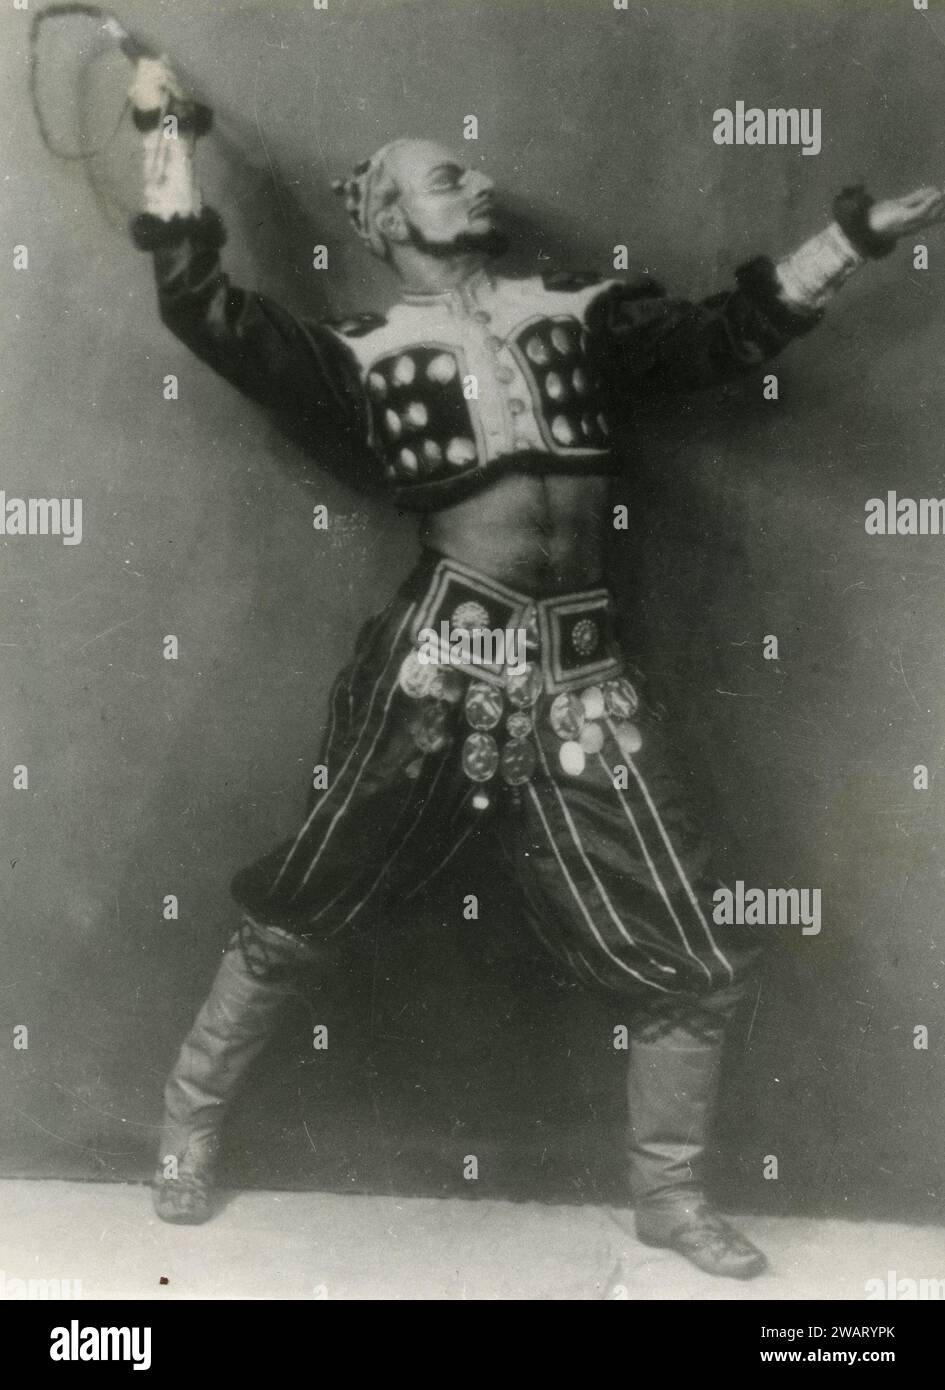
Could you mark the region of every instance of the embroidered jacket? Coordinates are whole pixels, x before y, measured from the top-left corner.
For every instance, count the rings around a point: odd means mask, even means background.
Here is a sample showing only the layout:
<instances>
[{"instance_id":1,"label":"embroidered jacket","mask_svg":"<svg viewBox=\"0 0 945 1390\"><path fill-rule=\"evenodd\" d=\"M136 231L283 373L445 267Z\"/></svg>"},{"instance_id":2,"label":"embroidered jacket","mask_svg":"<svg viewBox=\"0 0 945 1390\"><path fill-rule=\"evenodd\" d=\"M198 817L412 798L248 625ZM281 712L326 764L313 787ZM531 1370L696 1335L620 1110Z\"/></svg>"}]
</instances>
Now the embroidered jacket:
<instances>
[{"instance_id":1,"label":"embroidered jacket","mask_svg":"<svg viewBox=\"0 0 945 1390\"><path fill-rule=\"evenodd\" d=\"M233 287L218 258L225 235L218 215L206 208L199 216L161 221L144 213L133 226L136 243L154 252L161 315L166 325L202 359L248 396L280 415L306 450L359 486L382 477L405 510L436 510L476 491L510 468L547 473L607 473L615 466L610 440L612 424L631 415L634 399L648 389L688 391L719 383L768 359L819 321L822 313L788 306L779 295L774 263L760 257L738 270L736 287L697 303L671 298L648 277L626 282L570 273L513 280L480 272L447 294L405 295L386 315L366 314L323 324L303 321L265 296ZM338 470L339 445L348 463Z\"/></svg>"}]
</instances>

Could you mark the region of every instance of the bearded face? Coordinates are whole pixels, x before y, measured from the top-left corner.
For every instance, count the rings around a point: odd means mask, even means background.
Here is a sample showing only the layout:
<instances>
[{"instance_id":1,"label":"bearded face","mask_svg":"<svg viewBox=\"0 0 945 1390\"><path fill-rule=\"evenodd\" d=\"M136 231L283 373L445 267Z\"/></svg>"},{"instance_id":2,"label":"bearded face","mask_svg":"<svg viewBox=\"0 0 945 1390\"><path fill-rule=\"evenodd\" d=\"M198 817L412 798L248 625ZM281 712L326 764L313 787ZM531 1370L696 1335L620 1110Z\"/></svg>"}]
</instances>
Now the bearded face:
<instances>
[{"instance_id":1,"label":"bearded face","mask_svg":"<svg viewBox=\"0 0 945 1390\"><path fill-rule=\"evenodd\" d=\"M508 240L496 224L492 180L482 173L464 166L449 150L431 141L400 141L389 161L389 172L395 191L393 198L379 214L378 222L388 242L409 245L436 258L447 258L461 253L500 254Z\"/></svg>"}]
</instances>

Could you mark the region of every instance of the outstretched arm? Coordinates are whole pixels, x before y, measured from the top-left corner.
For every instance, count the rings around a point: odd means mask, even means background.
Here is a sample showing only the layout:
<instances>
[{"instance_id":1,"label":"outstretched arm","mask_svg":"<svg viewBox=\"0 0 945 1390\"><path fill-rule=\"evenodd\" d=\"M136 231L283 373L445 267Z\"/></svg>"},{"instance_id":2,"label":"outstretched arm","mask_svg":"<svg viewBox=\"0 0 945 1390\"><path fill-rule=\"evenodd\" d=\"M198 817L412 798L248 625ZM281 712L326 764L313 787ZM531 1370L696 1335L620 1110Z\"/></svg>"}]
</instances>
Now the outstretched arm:
<instances>
[{"instance_id":1,"label":"outstretched arm","mask_svg":"<svg viewBox=\"0 0 945 1390\"><path fill-rule=\"evenodd\" d=\"M368 425L357 366L335 334L320 325L306 323L264 295L235 287L222 267L219 252L226 238L222 223L215 211L203 206L195 169L195 141L209 125L209 112L186 98L172 73L161 60L141 60L131 94L136 126L144 133L144 209L131 226L136 245L153 253L161 319L194 353L246 395L281 416L299 442L313 446L343 441L362 453ZM177 130L169 135L164 121L169 114L177 119Z\"/></svg>"},{"instance_id":2,"label":"outstretched arm","mask_svg":"<svg viewBox=\"0 0 945 1390\"><path fill-rule=\"evenodd\" d=\"M899 238L941 221L945 215L945 191L927 187L900 198L874 202L861 188L850 188L835 199L835 222L778 264L765 257L756 258L736 271L736 287L695 303L670 298L650 280L611 287L590 306L587 322L598 367L612 400L626 395L629 387L649 385L662 390L689 391L719 384L746 372L779 353L791 340L808 332L820 322L828 302L849 276L869 259L888 255Z\"/></svg>"}]
</instances>

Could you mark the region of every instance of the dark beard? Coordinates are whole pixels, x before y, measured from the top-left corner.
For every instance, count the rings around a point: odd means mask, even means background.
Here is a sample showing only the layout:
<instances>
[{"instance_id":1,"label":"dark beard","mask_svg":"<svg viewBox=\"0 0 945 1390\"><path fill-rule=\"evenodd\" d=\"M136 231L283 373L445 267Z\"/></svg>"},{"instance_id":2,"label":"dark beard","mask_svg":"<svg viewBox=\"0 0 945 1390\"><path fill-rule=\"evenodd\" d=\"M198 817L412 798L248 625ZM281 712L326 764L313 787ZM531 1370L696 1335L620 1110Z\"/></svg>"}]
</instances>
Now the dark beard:
<instances>
[{"instance_id":1,"label":"dark beard","mask_svg":"<svg viewBox=\"0 0 945 1390\"><path fill-rule=\"evenodd\" d=\"M459 255L472 254L493 257L501 256L508 249L509 239L505 232L495 227L483 233L463 232L449 242L437 242L427 239L412 222L408 222L409 243L416 249L436 259L450 259Z\"/></svg>"}]
</instances>

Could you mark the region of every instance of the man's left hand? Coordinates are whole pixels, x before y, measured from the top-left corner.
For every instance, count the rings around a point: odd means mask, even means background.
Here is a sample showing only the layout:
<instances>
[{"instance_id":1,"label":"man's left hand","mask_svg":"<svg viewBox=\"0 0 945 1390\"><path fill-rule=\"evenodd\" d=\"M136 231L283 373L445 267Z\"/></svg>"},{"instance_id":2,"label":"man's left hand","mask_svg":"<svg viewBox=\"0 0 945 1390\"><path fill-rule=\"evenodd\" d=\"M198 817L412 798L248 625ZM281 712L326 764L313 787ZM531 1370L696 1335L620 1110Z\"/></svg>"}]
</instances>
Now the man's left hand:
<instances>
[{"instance_id":1,"label":"man's left hand","mask_svg":"<svg viewBox=\"0 0 945 1390\"><path fill-rule=\"evenodd\" d=\"M945 190L934 187L924 187L899 198L876 200L868 211L868 223L873 232L885 237L896 238L913 233L925 227L941 222L945 217Z\"/></svg>"}]
</instances>

